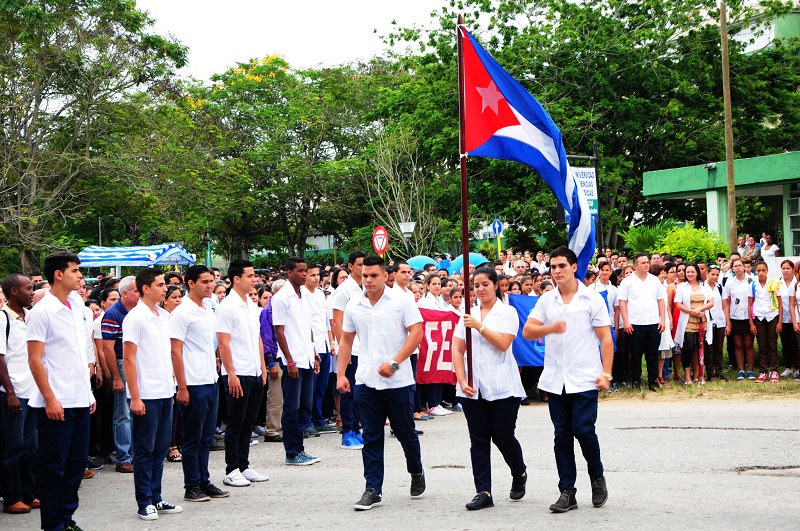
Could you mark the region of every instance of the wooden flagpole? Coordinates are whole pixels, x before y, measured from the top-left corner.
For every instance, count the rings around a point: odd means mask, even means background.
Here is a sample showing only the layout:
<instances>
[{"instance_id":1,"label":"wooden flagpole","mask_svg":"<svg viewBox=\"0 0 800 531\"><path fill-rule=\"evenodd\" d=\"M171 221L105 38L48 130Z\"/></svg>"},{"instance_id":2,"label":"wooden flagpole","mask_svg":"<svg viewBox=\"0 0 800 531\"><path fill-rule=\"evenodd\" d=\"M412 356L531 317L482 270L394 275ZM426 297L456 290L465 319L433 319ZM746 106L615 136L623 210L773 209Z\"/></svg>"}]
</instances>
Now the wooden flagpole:
<instances>
[{"instance_id":1,"label":"wooden flagpole","mask_svg":"<svg viewBox=\"0 0 800 531\"><path fill-rule=\"evenodd\" d=\"M462 270L462 275L465 275L464 304L466 313L470 312L471 308L469 278L468 274L469 254L468 200L467 185L467 161L465 127L465 79L462 44L463 37L461 32L463 23L463 18L460 13L457 20L457 48L458 70L459 106L459 124L460 136L459 143L461 186L462 248L463 257ZM472 371L472 349L471 332L465 335L468 384L471 388L473 384Z\"/></svg>"}]
</instances>

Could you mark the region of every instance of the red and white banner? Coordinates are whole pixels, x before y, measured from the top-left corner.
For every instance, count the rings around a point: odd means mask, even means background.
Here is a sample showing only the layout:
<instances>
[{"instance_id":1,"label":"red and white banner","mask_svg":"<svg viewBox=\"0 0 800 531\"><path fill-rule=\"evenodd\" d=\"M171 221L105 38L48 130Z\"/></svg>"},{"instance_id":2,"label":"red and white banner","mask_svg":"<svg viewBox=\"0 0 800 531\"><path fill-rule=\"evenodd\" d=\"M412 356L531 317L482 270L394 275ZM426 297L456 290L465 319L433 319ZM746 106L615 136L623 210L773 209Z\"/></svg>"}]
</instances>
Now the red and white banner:
<instances>
[{"instance_id":1,"label":"red and white banner","mask_svg":"<svg viewBox=\"0 0 800 531\"><path fill-rule=\"evenodd\" d=\"M456 378L453 366L452 346L454 330L460 319L459 315L451 311L444 311L424 309L420 309L423 319L423 336L420 346L417 364L417 384L434 384L441 383L455 385Z\"/></svg>"}]
</instances>

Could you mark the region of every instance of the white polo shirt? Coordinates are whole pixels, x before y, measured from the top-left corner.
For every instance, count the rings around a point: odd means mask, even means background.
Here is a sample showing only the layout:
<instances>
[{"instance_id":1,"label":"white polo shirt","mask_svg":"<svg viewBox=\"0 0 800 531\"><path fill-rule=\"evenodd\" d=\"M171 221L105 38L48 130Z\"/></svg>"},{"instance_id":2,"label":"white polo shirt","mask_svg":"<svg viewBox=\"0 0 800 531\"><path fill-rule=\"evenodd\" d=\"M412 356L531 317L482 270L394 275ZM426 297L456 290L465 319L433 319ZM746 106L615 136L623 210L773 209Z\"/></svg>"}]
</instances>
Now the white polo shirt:
<instances>
[{"instance_id":1,"label":"white polo shirt","mask_svg":"<svg viewBox=\"0 0 800 531\"><path fill-rule=\"evenodd\" d=\"M741 281L737 280L735 276L727 280L723 288L723 301L728 299L730 303L729 313L731 320L749 320L748 307L748 300L752 295L752 290L750 283L746 277Z\"/></svg>"},{"instance_id":2,"label":"white polo shirt","mask_svg":"<svg viewBox=\"0 0 800 531\"><path fill-rule=\"evenodd\" d=\"M6 305L0 312L5 312L5 315L0 314L0 355L4 356L13 390L17 397L28 399L35 385L28 362L27 339L25 317L29 312L23 308L23 316L19 315ZM7 392L7 390L0 384L0 390ZM8 332L8 341L5 337Z\"/></svg>"},{"instance_id":3,"label":"white polo shirt","mask_svg":"<svg viewBox=\"0 0 800 531\"><path fill-rule=\"evenodd\" d=\"M314 367L314 349L313 332L308 304L303 302L306 296L311 297L307 290L303 292L301 287L302 298L298 296L293 286L289 283L272 297L272 313L274 326L284 325L284 333L289 351L298 369L309 369ZM278 358L287 364L287 357L278 345Z\"/></svg>"},{"instance_id":4,"label":"white polo shirt","mask_svg":"<svg viewBox=\"0 0 800 531\"><path fill-rule=\"evenodd\" d=\"M127 314L122 323L123 343L130 343L137 346L135 361L139 395L140 399L147 400L171 398L175 393L175 388L169 336L169 313L158 305L155 306L155 315L144 302L140 300L134 308ZM127 397L131 398L129 386L126 386Z\"/></svg>"},{"instance_id":5,"label":"white polo shirt","mask_svg":"<svg viewBox=\"0 0 800 531\"><path fill-rule=\"evenodd\" d=\"M407 328L422 321L422 316L414 301L393 289L387 287L374 307L364 294L350 301L345 310L342 328L344 332L355 332L361 340L361 354L355 377L357 385L362 384L377 390L391 389L409 386L416 383L409 358L399 364L399 369L389 378L382 377L377 371L382 364L393 359L400 350L408 337Z\"/></svg>"},{"instance_id":6,"label":"white polo shirt","mask_svg":"<svg viewBox=\"0 0 800 531\"><path fill-rule=\"evenodd\" d=\"M782 277L780 283L780 288L777 295L780 296L782 301L782 308L783 312L782 317L782 323L786 324L791 322L791 305L790 307L791 298L795 297L797 281L794 277L788 286Z\"/></svg>"},{"instance_id":7,"label":"white polo shirt","mask_svg":"<svg viewBox=\"0 0 800 531\"><path fill-rule=\"evenodd\" d=\"M183 342L182 357L185 381L187 386L214 384L217 380L215 349L215 339L216 317L212 308L210 299L204 299L201 305L197 305L191 298L186 297L180 305L170 314L168 330L170 339L176 339Z\"/></svg>"},{"instance_id":8,"label":"white polo shirt","mask_svg":"<svg viewBox=\"0 0 800 531\"><path fill-rule=\"evenodd\" d=\"M261 376L260 330L260 310L254 302L248 297L243 300L234 290L219 303L216 312L216 333L225 333L230 335L230 346L235 373L239 376ZM223 376L228 374L223 363L221 371Z\"/></svg>"},{"instance_id":9,"label":"white polo shirt","mask_svg":"<svg viewBox=\"0 0 800 531\"><path fill-rule=\"evenodd\" d=\"M764 286L761 286L760 282L756 279L751 285L751 292L748 297L754 297L753 308L753 314L755 319L765 319L770 321L780 314L777 309L773 310L770 308L772 295L767 289L768 282L765 282Z\"/></svg>"},{"instance_id":10,"label":"white polo shirt","mask_svg":"<svg viewBox=\"0 0 800 531\"><path fill-rule=\"evenodd\" d=\"M475 329L471 329L472 339L473 388L479 392L471 398L476 399L481 398L490 401L513 397L526 398L526 393L522 384L518 367L510 346L506 351L500 351ZM516 337L519 331L519 319L516 309L504 304L498 299L482 322L480 305L471 307L471 315L490 330ZM466 332L462 317L454 332L455 337L465 340ZM457 384L456 391L458 396L467 398ZM465 366L465 374L469 374Z\"/></svg>"},{"instance_id":11,"label":"white polo shirt","mask_svg":"<svg viewBox=\"0 0 800 531\"><path fill-rule=\"evenodd\" d=\"M357 298L363 295L363 288L354 280L352 276L348 276L346 280L339 285L332 296L332 302L331 306L333 310L337 310L344 311L350 300ZM353 341L351 356L358 356L361 350L360 343L360 338L357 336Z\"/></svg>"},{"instance_id":12,"label":"white polo shirt","mask_svg":"<svg viewBox=\"0 0 800 531\"><path fill-rule=\"evenodd\" d=\"M445 311L447 306L441 298L435 296L430 292L425 294L425 296L421 298L417 304L419 308L423 309L427 309Z\"/></svg>"},{"instance_id":13,"label":"white polo shirt","mask_svg":"<svg viewBox=\"0 0 800 531\"><path fill-rule=\"evenodd\" d=\"M666 289L656 276L648 273L644 281L634 273L625 278L620 284L617 296L619 301L627 301L628 322L633 325L649 325L661 323L658 300L666 300Z\"/></svg>"},{"instance_id":14,"label":"white polo shirt","mask_svg":"<svg viewBox=\"0 0 800 531\"><path fill-rule=\"evenodd\" d=\"M87 340L89 323L85 320L84 302L77 293L70 293L67 298L68 307L48 291L26 316L26 334L28 342L35 341L44 343L43 363L48 376L48 382L56 398L64 408L81 408L90 407L95 401L91 388L88 366L88 351L93 347ZM37 408L45 407L45 401L38 388L34 384L29 401L29 406Z\"/></svg>"},{"instance_id":15,"label":"white polo shirt","mask_svg":"<svg viewBox=\"0 0 800 531\"><path fill-rule=\"evenodd\" d=\"M542 295L528 317L547 325L562 320L566 322L566 333L547 335L545 341L545 362L543 371L538 384L539 389L556 394L561 394L564 390L569 394L596 390L596 379L603 373L603 369L600 349L594 328L611 325L606 304L601 296L578 282L578 289L569 304L564 304L558 287Z\"/></svg>"},{"instance_id":16,"label":"white polo shirt","mask_svg":"<svg viewBox=\"0 0 800 531\"><path fill-rule=\"evenodd\" d=\"M306 306L309 317L310 317L314 341L314 348L315 352L320 353L328 352L328 333L330 329L329 321L327 317L326 302L324 294L322 290L318 288L312 292L302 285L301 289L302 297L302 301Z\"/></svg>"}]
</instances>

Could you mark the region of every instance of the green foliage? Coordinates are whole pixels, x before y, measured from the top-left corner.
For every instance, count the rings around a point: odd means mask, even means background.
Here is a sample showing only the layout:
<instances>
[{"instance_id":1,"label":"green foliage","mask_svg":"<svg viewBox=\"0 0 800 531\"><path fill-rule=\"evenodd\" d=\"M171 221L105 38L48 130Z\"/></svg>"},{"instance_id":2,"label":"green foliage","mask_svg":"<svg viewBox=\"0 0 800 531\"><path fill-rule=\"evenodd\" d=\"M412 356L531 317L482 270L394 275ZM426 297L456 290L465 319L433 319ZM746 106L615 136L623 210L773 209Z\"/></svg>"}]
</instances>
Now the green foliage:
<instances>
[{"instance_id":1,"label":"green foliage","mask_svg":"<svg viewBox=\"0 0 800 531\"><path fill-rule=\"evenodd\" d=\"M718 253L728 253L728 245L723 241L722 236L715 232L710 232L701 228L695 228L691 223L683 227L677 227L665 235L659 246L659 252L683 256L685 262L705 261L709 263L715 261Z\"/></svg>"},{"instance_id":2,"label":"green foliage","mask_svg":"<svg viewBox=\"0 0 800 531\"><path fill-rule=\"evenodd\" d=\"M640 225L635 227L631 227L625 231L618 233L625 243L625 247L631 248L634 253L650 253L658 251L665 236L675 229L677 225L677 221L673 219L663 219L652 225Z\"/></svg>"},{"instance_id":3,"label":"green foliage","mask_svg":"<svg viewBox=\"0 0 800 531\"><path fill-rule=\"evenodd\" d=\"M494 239L489 241L485 240L481 241L481 242L473 252L486 251L488 255L488 259L491 261L498 259L498 253L496 239Z\"/></svg>"}]
</instances>

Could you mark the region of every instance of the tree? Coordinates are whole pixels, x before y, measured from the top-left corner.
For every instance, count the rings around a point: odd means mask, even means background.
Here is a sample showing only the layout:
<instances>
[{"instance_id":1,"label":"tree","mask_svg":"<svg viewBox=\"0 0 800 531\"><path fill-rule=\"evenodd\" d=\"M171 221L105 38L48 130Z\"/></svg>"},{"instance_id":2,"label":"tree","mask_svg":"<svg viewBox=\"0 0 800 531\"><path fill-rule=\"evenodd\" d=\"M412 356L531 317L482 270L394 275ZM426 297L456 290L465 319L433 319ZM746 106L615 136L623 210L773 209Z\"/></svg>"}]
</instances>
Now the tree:
<instances>
[{"instance_id":1,"label":"tree","mask_svg":"<svg viewBox=\"0 0 800 531\"><path fill-rule=\"evenodd\" d=\"M132 3L116 0L84 0L72 2L53 0L18 0L3 3L0 9L0 115L3 168L0 178L0 207L7 232L7 242L19 251L23 272L37 267L48 234L52 227L80 211L80 199L76 192L76 183L82 178L113 170L115 161L95 148L108 132L103 118L123 95L140 87L165 88L174 68L185 64L187 49L176 42L147 32L152 21Z\"/></svg>"}]
</instances>

